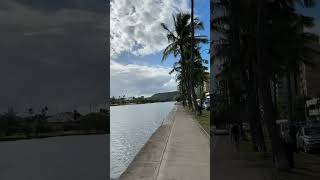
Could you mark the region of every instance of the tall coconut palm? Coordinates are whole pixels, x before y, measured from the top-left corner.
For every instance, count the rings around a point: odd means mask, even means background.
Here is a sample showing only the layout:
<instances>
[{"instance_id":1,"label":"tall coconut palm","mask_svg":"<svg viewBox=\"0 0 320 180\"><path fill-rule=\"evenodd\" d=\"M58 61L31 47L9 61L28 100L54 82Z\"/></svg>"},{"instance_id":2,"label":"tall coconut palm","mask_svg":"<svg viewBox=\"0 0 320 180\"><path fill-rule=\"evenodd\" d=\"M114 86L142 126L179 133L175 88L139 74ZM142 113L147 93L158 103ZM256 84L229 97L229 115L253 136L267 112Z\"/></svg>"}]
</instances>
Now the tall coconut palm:
<instances>
[{"instance_id":1,"label":"tall coconut palm","mask_svg":"<svg viewBox=\"0 0 320 180\"><path fill-rule=\"evenodd\" d=\"M183 94L185 95L181 97L186 98L187 90L189 90L188 77L184 72L190 72L190 62L188 61L184 61L180 59L180 60L174 63L172 70L168 73L171 74L174 72L177 74L176 79L178 83L179 87L178 89L182 95ZM203 86L203 82L207 80L205 75L205 71L208 68L202 65L207 63L207 61L203 59L202 58L199 51L200 49L199 47L194 50L195 58L193 75L194 79L194 87L196 88L200 88L198 87ZM191 102L193 101L190 99L185 99L183 100L189 100L187 101ZM186 56L189 56L190 53L187 53Z\"/></svg>"},{"instance_id":2,"label":"tall coconut palm","mask_svg":"<svg viewBox=\"0 0 320 180\"><path fill-rule=\"evenodd\" d=\"M183 99L183 103L184 102L188 101L188 104L191 109L192 107L191 101L192 102L190 94L188 90L189 89L188 78L187 74L188 68L187 61L184 61L180 59L180 60L174 63L173 66L172 70L168 73L171 74L175 72L176 72L176 80L178 83L178 90L180 94Z\"/></svg>"},{"instance_id":3,"label":"tall coconut palm","mask_svg":"<svg viewBox=\"0 0 320 180\"><path fill-rule=\"evenodd\" d=\"M191 48L190 55L190 71L189 76L190 90L192 97L192 99L194 107L196 114L201 110L197 108L197 104L195 90L193 74L194 74L194 53L193 48L195 47L194 36L194 20L193 22L194 16L194 0L191 0L191 34L190 50Z\"/></svg>"},{"instance_id":4,"label":"tall coconut palm","mask_svg":"<svg viewBox=\"0 0 320 180\"><path fill-rule=\"evenodd\" d=\"M195 55L194 61L193 72L192 76L194 77L193 82L194 80L194 88L199 89L203 88L204 83L205 81L207 82L208 80L205 74L205 71L208 69L202 64L206 64L208 63L206 60L202 59L200 52L200 48L198 47L197 46L194 50L194 57ZM183 76L183 73L182 75L183 70L190 73L190 61L184 61L180 60L180 61L174 63L173 68L169 73L169 74L173 74L171 73L176 72L177 74L177 80L179 83L181 85L185 83L185 81L188 81L188 76ZM188 57L190 56L190 52L188 51L189 52L185 55ZM201 114L201 109L199 109L199 113ZM200 98L202 105L202 99L203 97ZM187 88L188 90L191 88ZM185 78L180 77L182 76ZM188 82L187 85L189 85ZM190 101L190 100L191 99L187 100Z\"/></svg>"},{"instance_id":5,"label":"tall coconut palm","mask_svg":"<svg viewBox=\"0 0 320 180\"><path fill-rule=\"evenodd\" d=\"M200 30L204 28L203 23L197 18L193 18L194 25L192 29L191 24L191 15L188 13L179 13L173 16L174 25L174 29L173 31L168 28L168 26L161 22L161 26L167 31L167 37L169 44L163 52L163 56L162 61L166 60L169 55L173 53L174 57L180 56L181 65L183 65L181 69L181 73L185 80L183 81L185 89L187 89L187 93L189 105L195 110L197 110L196 108L195 95L191 95L193 94L194 87L193 83L190 83L190 76L192 72L191 68L189 68L190 64L194 64L187 61L190 60L191 42L191 29ZM206 43L208 42L206 36L199 35L194 37L193 41L195 44Z\"/></svg>"}]
</instances>

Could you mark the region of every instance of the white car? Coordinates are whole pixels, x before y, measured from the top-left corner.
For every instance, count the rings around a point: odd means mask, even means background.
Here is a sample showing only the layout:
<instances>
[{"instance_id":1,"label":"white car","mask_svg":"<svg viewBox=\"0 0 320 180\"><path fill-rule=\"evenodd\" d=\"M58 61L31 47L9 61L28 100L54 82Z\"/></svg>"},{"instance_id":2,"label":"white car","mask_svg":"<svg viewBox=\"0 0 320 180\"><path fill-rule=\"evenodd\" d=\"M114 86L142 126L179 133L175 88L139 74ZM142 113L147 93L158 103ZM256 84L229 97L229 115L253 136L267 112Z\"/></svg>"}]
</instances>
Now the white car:
<instances>
[{"instance_id":1,"label":"white car","mask_svg":"<svg viewBox=\"0 0 320 180\"><path fill-rule=\"evenodd\" d=\"M298 149L302 149L304 152L308 152L312 150L319 150L320 148L320 126L303 126L305 127L301 127L297 133L296 137L297 139L297 147Z\"/></svg>"},{"instance_id":2,"label":"white car","mask_svg":"<svg viewBox=\"0 0 320 180\"><path fill-rule=\"evenodd\" d=\"M210 102L206 101L203 103L203 105L204 109L209 110L210 108Z\"/></svg>"}]
</instances>

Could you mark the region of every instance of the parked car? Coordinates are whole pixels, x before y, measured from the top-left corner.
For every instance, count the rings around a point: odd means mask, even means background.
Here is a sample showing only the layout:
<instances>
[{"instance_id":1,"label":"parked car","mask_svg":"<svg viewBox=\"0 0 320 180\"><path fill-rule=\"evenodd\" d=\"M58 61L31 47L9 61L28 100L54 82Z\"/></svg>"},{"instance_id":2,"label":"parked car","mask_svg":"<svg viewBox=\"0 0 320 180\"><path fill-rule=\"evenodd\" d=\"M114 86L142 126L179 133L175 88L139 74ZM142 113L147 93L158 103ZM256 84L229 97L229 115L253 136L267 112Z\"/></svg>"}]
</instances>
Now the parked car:
<instances>
[{"instance_id":1,"label":"parked car","mask_svg":"<svg viewBox=\"0 0 320 180\"><path fill-rule=\"evenodd\" d=\"M302 126L298 131L296 136L297 140L297 147L298 149L302 149L304 152L308 152L314 150L320 150L320 126L308 125L306 126Z\"/></svg>"},{"instance_id":2,"label":"parked car","mask_svg":"<svg viewBox=\"0 0 320 180\"><path fill-rule=\"evenodd\" d=\"M203 108L207 110L211 109L210 108L210 102L206 100L205 100L203 104Z\"/></svg>"}]
</instances>

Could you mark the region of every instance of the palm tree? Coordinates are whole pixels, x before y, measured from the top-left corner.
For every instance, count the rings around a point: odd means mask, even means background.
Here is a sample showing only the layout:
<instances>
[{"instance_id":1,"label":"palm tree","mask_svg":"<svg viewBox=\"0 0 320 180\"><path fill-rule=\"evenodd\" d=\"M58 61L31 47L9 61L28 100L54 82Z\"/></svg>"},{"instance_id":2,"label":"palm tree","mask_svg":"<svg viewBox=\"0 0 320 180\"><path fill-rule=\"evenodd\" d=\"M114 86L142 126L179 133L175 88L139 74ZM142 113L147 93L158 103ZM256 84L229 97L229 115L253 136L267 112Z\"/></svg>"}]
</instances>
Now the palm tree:
<instances>
[{"instance_id":1,"label":"palm tree","mask_svg":"<svg viewBox=\"0 0 320 180\"><path fill-rule=\"evenodd\" d=\"M307 60L311 58L316 52L312 50L308 44L316 42L318 38L314 34L302 32L304 27L311 27L313 24L313 19L302 15L297 12L295 6L300 4L306 7L311 7L315 4L313 0L282 0L271 2L266 1L264 5L260 3L261 14L259 16L261 26L266 28L261 28L258 32L260 38L257 42L260 73L261 71L260 78L260 89L267 89L270 84L266 84L274 74L279 74L284 72L286 74L287 82L289 119L292 124L294 123L294 108L293 89L291 85L292 80L291 77L296 73L300 62L308 63ZM269 128L274 130L271 136L277 136L275 121L275 116L267 116L275 113L271 111L264 114ZM275 150L279 155L275 157L278 158L278 167L285 167L286 165L284 158L280 158L281 154L278 150L281 150L280 143L276 141L273 145ZM267 99L271 99L269 91L263 93L264 101L265 111L272 109L271 101ZM293 139L295 139L295 133L291 132ZM267 6L270 7L268 11L265 10ZM273 61L269 62L271 58Z\"/></svg>"},{"instance_id":2,"label":"palm tree","mask_svg":"<svg viewBox=\"0 0 320 180\"><path fill-rule=\"evenodd\" d=\"M172 70L168 73L171 74L174 72L177 72L176 79L178 83L178 89L180 93L182 96L180 97L187 97L187 92L190 88L188 86L189 84L187 83L188 79L188 75L187 77L183 72L190 72L190 65L189 67L190 61L184 61L180 60L174 63ZM198 89L202 87L204 81L207 81L205 74L205 70L208 68L202 65L208 63L206 60L202 59L200 52L200 47L196 47L194 51L195 56L194 61L194 70L192 75L194 78L194 87ZM190 99L183 99L183 103L187 100L192 103L192 100ZM189 50L187 54L186 52L186 56L189 56L190 53ZM184 85L187 84L187 86Z\"/></svg>"},{"instance_id":3,"label":"palm tree","mask_svg":"<svg viewBox=\"0 0 320 180\"><path fill-rule=\"evenodd\" d=\"M192 102L190 94L188 90L189 90L188 77L186 72L188 71L187 68L188 68L187 61L184 61L180 59L180 60L176 62L173 65L173 69L168 73L171 74L174 72L176 72L176 80L178 83L178 89L180 94L183 99L183 105L184 103L184 102L188 101L189 108L192 108Z\"/></svg>"},{"instance_id":4,"label":"palm tree","mask_svg":"<svg viewBox=\"0 0 320 180\"><path fill-rule=\"evenodd\" d=\"M290 134L293 140L296 141L296 130L294 124L296 121L295 115L296 93L294 88L296 81L295 79L298 73L300 64L310 65L314 65L314 62L312 62L314 55L320 53L311 48L309 48L318 43L318 36L314 34L307 32L302 31L305 27L310 28L314 26L313 18L305 16L296 12L295 7L295 3L299 3L305 7L309 8L314 6L314 1L310 0L300 1L295 1L283 0L274 3L274 9L272 13L273 15L275 13L283 15L273 22L274 26L269 27L273 32L277 31L278 33L273 38L277 45L282 47L274 47L272 52L276 55L277 61L275 62L276 66L280 67L275 73L280 75L284 75L286 79L287 85L288 103L288 119L291 125ZM282 33L279 33L280 28Z\"/></svg>"},{"instance_id":5,"label":"palm tree","mask_svg":"<svg viewBox=\"0 0 320 180\"><path fill-rule=\"evenodd\" d=\"M194 75L193 70L194 72L194 53L193 49L195 45L194 44L194 21L191 21L191 41L190 48L191 46L190 56L191 54L190 61L190 71L189 76L190 90L192 97L194 108L197 115L198 110L200 115L201 114L201 110L197 108L197 104L195 90L193 75ZM194 0L191 0L191 20L193 20L194 14Z\"/></svg>"},{"instance_id":6,"label":"palm tree","mask_svg":"<svg viewBox=\"0 0 320 180\"><path fill-rule=\"evenodd\" d=\"M194 93L194 88L193 82L190 83L191 80L190 77L192 75L193 67L189 65L194 63L189 62L191 49L191 25L190 21L191 17L189 13L181 13L181 12L174 16L173 18L175 30L171 31L163 22L161 25L167 32L167 38L170 44L167 46L163 52L163 56L162 61L164 61L171 53L175 57L180 56L180 60L181 70L181 79L184 79L181 83L187 91L186 92L188 98L189 106L194 108L194 110L198 110L194 107L197 107L195 99L196 99L195 95L191 95ZM193 42L196 44L207 43L208 39L204 36L199 35L195 36ZM194 18L194 23L193 30L199 30L203 29L203 25L200 19Z\"/></svg>"},{"instance_id":7,"label":"palm tree","mask_svg":"<svg viewBox=\"0 0 320 180\"><path fill-rule=\"evenodd\" d=\"M254 1L245 1L236 9L234 9L234 0L221 0L215 7L222 6L229 11L225 15L215 19L212 24L216 31L223 34L222 41L216 41L214 46L218 51L214 54L218 57L224 57L229 71L223 71L232 75L232 73L238 74L237 71L248 71L249 75L244 77L248 83L247 89L249 108L251 110L257 102L263 106L263 119L266 123L271 142L274 160L277 167L287 167L288 165L281 143L275 120L276 116L275 108L276 100L272 101L270 82L274 76L279 76L284 73L286 74L288 81L289 106L291 123L293 120L294 101L291 94L291 74L295 73L300 62L305 62L317 52L310 49L310 43L316 42L318 38L314 34L302 32L303 27L312 27L312 18L303 16L295 11L295 5L299 3L311 8L315 1L310 0L300 1L302 0L288 0L270 1L266 0ZM240 40L240 59L235 58L235 47L239 47ZM234 14L242 14L240 19L236 20L233 18L240 17ZM240 38L237 38L236 32L240 32ZM252 120L253 125L260 121ZM239 13L244 10L248 13ZM231 92L231 96L236 95ZM235 68L233 67L239 67L240 69Z\"/></svg>"}]
</instances>

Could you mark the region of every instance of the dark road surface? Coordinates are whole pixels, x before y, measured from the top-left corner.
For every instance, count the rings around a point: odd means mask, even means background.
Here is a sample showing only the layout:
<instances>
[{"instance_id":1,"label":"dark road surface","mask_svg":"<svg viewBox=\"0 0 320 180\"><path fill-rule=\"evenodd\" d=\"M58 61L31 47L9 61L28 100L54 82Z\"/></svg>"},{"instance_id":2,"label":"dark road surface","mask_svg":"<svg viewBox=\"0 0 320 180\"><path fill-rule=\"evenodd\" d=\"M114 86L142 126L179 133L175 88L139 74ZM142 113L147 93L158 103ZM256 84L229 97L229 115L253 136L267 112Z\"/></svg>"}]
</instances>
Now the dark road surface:
<instances>
[{"instance_id":1,"label":"dark road surface","mask_svg":"<svg viewBox=\"0 0 320 180\"><path fill-rule=\"evenodd\" d=\"M215 142L211 144L211 179L214 180L272 180L272 163L268 160L263 161L253 160L248 160L249 153L243 152L236 152L236 151L228 135L218 135L211 139Z\"/></svg>"}]
</instances>

